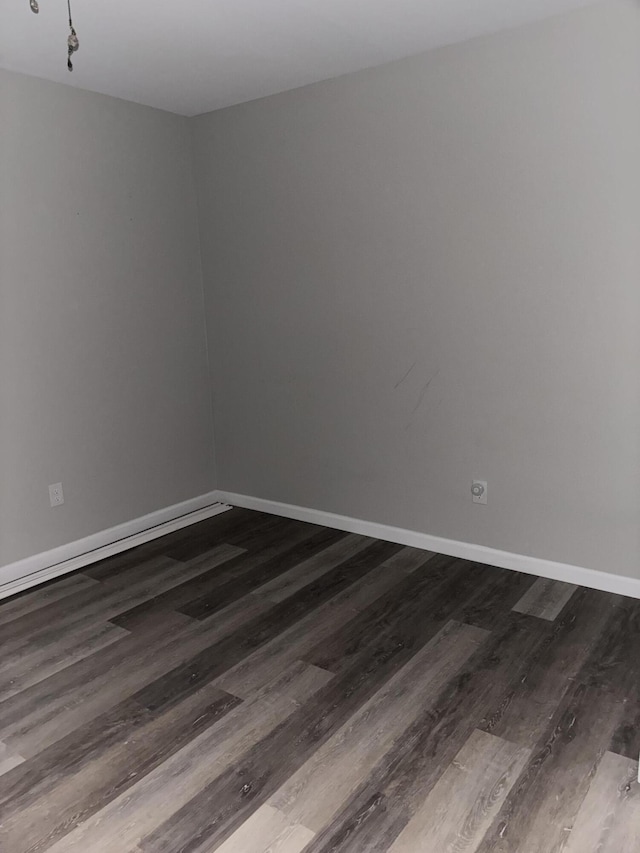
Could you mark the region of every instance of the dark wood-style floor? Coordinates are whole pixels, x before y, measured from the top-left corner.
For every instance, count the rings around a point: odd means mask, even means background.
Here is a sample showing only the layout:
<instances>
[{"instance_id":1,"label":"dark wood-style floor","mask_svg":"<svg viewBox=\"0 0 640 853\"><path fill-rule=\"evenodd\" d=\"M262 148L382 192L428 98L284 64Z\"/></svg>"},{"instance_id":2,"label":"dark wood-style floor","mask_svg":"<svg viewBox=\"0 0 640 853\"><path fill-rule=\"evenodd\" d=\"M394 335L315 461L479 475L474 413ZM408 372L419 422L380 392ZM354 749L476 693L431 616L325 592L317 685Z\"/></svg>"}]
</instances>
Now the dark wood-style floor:
<instances>
[{"instance_id":1,"label":"dark wood-style floor","mask_svg":"<svg viewBox=\"0 0 640 853\"><path fill-rule=\"evenodd\" d=\"M0 604L0 850L4 853L266 853L638 853L640 849L640 792L636 781L640 734L640 602L254 512L235 509Z\"/></svg>"}]
</instances>

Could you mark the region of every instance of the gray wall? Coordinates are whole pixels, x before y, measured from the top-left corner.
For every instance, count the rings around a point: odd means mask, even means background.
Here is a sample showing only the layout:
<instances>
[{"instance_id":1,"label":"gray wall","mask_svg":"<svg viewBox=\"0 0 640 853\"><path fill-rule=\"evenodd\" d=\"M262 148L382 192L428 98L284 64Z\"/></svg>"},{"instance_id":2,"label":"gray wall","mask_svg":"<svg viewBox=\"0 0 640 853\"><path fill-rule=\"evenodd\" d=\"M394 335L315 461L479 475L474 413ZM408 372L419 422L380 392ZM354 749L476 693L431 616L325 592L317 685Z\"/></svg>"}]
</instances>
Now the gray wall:
<instances>
[{"instance_id":1,"label":"gray wall","mask_svg":"<svg viewBox=\"0 0 640 853\"><path fill-rule=\"evenodd\" d=\"M0 565L55 547L211 490L214 485L211 427L195 196L188 122L184 119L126 102L0 71ZM63 481L66 502L62 507L50 509L47 484Z\"/></svg>"},{"instance_id":2,"label":"gray wall","mask_svg":"<svg viewBox=\"0 0 640 853\"><path fill-rule=\"evenodd\" d=\"M640 10L635 0L617 0L566 16L201 117L195 123L196 176L200 192L201 236L212 366L219 487L228 490L299 504L513 551L639 577L640 459L640 259L640 107ZM473 505L469 485L474 476L489 480L489 505Z\"/></svg>"}]
</instances>

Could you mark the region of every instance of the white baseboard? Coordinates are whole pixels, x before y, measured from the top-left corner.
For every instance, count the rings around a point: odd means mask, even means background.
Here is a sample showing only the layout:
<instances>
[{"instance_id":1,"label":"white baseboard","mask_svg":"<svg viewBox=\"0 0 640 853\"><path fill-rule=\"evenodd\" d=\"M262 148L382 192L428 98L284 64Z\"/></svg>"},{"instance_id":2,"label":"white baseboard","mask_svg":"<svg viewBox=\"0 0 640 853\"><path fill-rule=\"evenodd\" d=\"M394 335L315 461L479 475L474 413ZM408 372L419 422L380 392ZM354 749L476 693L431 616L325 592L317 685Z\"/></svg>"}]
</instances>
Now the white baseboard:
<instances>
[{"instance_id":1,"label":"white baseboard","mask_svg":"<svg viewBox=\"0 0 640 853\"><path fill-rule=\"evenodd\" d=\"M0 599L4 598L59 576L85 567L93 563L218 514L236 506L312 523L490 565L640 599L640 579L513 553L332 513L224 491L215 491L163 509L49 551L0 567Z\"/></svg>"},{"instance_id":2,"label":"white baseboard","mask_svg":"<svg viewBox=\"0 0 640 853\"><path fill-rule=\"evenodd\" d=\"M46 552L0 567L0 599L4 598L53 578L85 567L93 563L223 512L231 508L219 501L215 491L157 511Z\"/></svg>"},{"instance_id":3,"label":"white baseboard","mask_svg":"<svg viewBox=\"0 0 640 853\"><path fill-rule=\"evenodd\" d=\"M504 551L480 545L453 540L415 531L353 518L332 513L219 490L216 494L217 500L235 506L269 513L414 547L476 562L605 591L640 599L640 579Z\"/></svg>"}]
</instances>

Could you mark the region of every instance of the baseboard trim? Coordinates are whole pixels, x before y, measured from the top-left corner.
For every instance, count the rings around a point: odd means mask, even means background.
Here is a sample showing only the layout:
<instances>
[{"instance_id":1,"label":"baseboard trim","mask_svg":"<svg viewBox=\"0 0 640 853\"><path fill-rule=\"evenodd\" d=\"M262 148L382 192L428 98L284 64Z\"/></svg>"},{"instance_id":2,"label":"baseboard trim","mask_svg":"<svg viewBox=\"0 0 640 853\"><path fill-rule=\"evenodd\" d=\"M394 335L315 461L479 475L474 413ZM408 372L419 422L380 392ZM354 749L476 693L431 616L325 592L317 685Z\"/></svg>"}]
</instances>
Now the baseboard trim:
<instances>
[{"instance_id":1,"label":"baseboard trim","mask_svg":"<svg viewBox=\"0 0 640 853\"><path fill-rule=\"evenodd\" d=\"M217 491L217 501L235 506L269 513L380 539L494 566L640 599L640 579L504 551L480 545L453 540L419 532L349 517L328 512L225 491Z\"/></svg>"},{"instance_id":2,"label":"baseboard trim","mask_svg":"<svg viewBox=\"0 0 640 853\"><path fill-rule=\"evenodd\" d=\"M0 600L59 576L85 567L93 563L231 509L231 507L219 501L216 491L173 505L49 551L0 567Z\"/></svg>"}]
</instances>

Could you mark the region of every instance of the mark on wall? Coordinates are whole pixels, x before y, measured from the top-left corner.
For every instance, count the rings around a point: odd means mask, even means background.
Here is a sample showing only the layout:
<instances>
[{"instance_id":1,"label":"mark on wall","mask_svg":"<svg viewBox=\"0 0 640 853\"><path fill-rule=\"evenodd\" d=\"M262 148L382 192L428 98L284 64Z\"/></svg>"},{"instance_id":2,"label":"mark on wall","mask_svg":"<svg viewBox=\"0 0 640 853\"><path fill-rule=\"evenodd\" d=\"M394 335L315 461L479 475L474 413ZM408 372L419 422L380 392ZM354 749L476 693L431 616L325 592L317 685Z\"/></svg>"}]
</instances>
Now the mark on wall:
<instances>
[{"instance_id":1,"label":"mark on wall","mask_svg":"<svg viewBox=\"0 0 640 853\"><path fill-rule=\"evenodd\" d=\"M433 380L438 376L440 371L439 367L422 387L416 403L412 411L408 421L405 427L405 431L409 429L418 411L424 402L426 394Z\"/></svg>"},{"instance_id":2,"label":"mark on wall","mask_svg":"<svg viewBox=\"0 0 640 853\"><path fill-rule=\"evenodd\" d=\"M405 373L398 381L394 386L394 389L396 389L406 380L413 370L417 364L417 360L413 362L413 363Z\"/></svg>"}]
</instances>

